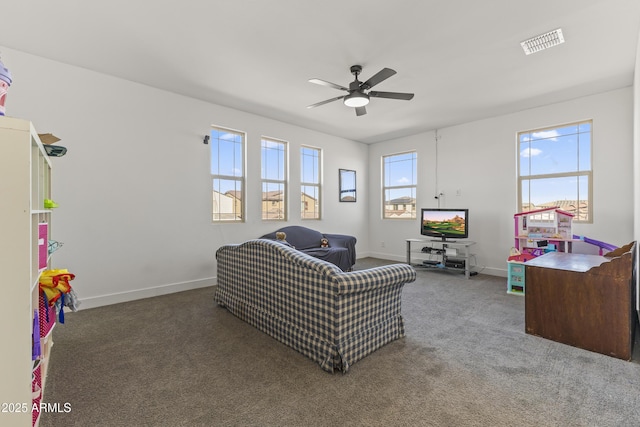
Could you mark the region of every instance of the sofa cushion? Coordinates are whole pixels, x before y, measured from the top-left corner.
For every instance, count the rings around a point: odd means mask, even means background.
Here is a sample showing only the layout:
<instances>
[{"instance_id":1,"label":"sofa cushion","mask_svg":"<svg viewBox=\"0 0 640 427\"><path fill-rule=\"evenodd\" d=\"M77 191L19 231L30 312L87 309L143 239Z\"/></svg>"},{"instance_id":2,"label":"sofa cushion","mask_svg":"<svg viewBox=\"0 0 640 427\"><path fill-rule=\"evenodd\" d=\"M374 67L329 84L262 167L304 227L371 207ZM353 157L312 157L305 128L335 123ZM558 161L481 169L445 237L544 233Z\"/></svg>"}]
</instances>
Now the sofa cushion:
<instances>
[{"instance_id":1,"label":"sofa cushion","mask_svg":"<svg viewBox=\"0 0 640 427\"><path fill-rule=\"evenodd\" d=\"M343 271L347 271L351 269L352 265L349 249L345 247L333 247L325 248L320 247L316 248L310 248L301 251L307 254L319 259L330 262L340 267Z\"/></svg>"}]
</instances>

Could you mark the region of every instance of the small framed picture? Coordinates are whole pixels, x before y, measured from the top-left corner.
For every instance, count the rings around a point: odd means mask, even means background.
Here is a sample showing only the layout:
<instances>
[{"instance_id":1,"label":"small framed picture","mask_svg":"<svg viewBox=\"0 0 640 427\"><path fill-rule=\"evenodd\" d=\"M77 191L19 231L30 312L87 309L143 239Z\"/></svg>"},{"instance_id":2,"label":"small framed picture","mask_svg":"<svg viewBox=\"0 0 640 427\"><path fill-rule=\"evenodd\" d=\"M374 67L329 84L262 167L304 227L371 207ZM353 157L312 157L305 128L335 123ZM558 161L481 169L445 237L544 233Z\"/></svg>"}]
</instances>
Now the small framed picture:
<instances>
[{"instance_id":1,"label":"small framed picture","mask_svg":"<svg viewBox=\"0 0 640 427\"><path fill-rule=\"evenodd\" d=\"M356 202L356 171L352 170L343 169L339 169L339 202Z\"/></svg>"}]
</instances>

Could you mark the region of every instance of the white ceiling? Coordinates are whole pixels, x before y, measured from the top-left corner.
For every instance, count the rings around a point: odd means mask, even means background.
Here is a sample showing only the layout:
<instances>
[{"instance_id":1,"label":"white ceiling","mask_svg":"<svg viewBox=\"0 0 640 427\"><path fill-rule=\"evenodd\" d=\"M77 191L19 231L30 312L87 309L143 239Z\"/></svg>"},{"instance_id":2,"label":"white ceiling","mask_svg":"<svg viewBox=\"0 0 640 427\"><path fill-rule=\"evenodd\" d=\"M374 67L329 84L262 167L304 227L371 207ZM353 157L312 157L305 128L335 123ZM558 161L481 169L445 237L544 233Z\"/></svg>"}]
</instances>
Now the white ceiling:
<instances>
[{"instance_id":1,"label":"white ceiling","mask_svg":"<svg viewBox=\"0 0 640 427\"><path fill-rule=\"evenodd\" d=\"M216 0L112 0L106 3L81 0L2 0L0 23L0 45L207 101L366 143L372 143L632 85L640 24L640 0L449 0L376 0ZM348 67L355 64L363 65L362 82L386 66L397 71L396 75L374 87L377 91L415 92L413 101L372 99L366 116L359 117L339 100L310 110L306 106L345 93L334 89L309 83L309 78L320 78L346 87L353 79ZM523 40L560 27L567 42L549 50L526 56L519 44Z\"/></svg>"}]
</instances>

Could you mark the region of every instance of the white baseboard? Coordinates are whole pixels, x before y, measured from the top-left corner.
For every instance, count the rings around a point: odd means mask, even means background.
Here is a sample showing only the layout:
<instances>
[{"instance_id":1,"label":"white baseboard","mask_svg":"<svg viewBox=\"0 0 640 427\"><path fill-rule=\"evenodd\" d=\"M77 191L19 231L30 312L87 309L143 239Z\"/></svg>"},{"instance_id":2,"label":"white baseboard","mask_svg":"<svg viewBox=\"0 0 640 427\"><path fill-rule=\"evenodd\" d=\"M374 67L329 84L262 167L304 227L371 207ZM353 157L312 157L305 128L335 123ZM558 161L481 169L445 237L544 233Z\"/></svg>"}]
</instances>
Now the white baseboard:
<instances>
[{"instance_id":1,"label":"white baseboard","mask_svg":"<svg viewBox=\"0 0 640 427\"><path fill-rule=\"evenodd\" d=\"M507 278L508 277L508 273L507 269L486 267L484 268L476 267L476 271L483 274L501 277Z\"/></svg>"},{"instance_id":2,"label":"white baseboard","mask_svg":"<svg viewBox=\"0 0 640 427\"><path fill-rule=\"evenodd\" d=\"M215 277L192 281L176 283L124 292L109 294L86 298L80 298L80 304L77 310L82 310L141 299L153 297L215 285L217 281Z\"/></svg>"},{"instance_id":3,"label":"white baseboard","mask_svg":"<svg viewBox=\"0 0 640 427\"><path fill-rule=\"evenodd\" d=\"M81 303L77 309L81 310L93 308L158 296L184 291L206 287L215 285L218 280L214 277L192 281L169 284L148 288L109 294L86 298L80 298ZM407 257L394 255L386 253L370 252L358 254L358 258L363 258L370 257L394 261L404 263ZM477 268L481 273L496 276L507 277L507 270L494 268Z\"/></svg>"},{"instance_id":4,"label":"white baseboard","mask_svg":"<svg viewBox=\"0 0 640 427\"><path fill-rule=\"evenodd\" d=\"M370 252L366 254L366 256L374 258L375 258L394 261L401 262L406 262L406 253L404 256L400 256L392 254L387 253L375 252Z\"/></svg>"}]
</instances>

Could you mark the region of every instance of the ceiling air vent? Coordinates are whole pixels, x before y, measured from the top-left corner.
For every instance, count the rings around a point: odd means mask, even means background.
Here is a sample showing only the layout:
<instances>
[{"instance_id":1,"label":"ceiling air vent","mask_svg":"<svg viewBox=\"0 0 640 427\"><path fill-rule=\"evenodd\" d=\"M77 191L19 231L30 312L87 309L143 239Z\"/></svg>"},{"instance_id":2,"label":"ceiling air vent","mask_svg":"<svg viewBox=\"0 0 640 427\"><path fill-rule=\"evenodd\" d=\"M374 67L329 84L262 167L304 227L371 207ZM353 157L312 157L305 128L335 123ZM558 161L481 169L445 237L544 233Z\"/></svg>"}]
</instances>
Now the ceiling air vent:
<instances>
[{"instance_id":1,"label":"ceiling air vent","mask_svg":"<svg viewBox=\"0 0 640 427\"><path fill-rule=\"evenodd\" d=\"M529 55L563 43L564 43L564 37L561 29L558 29L539 35L527 40L520 43L526 55Z\"/></svg>"}]
</instances>

